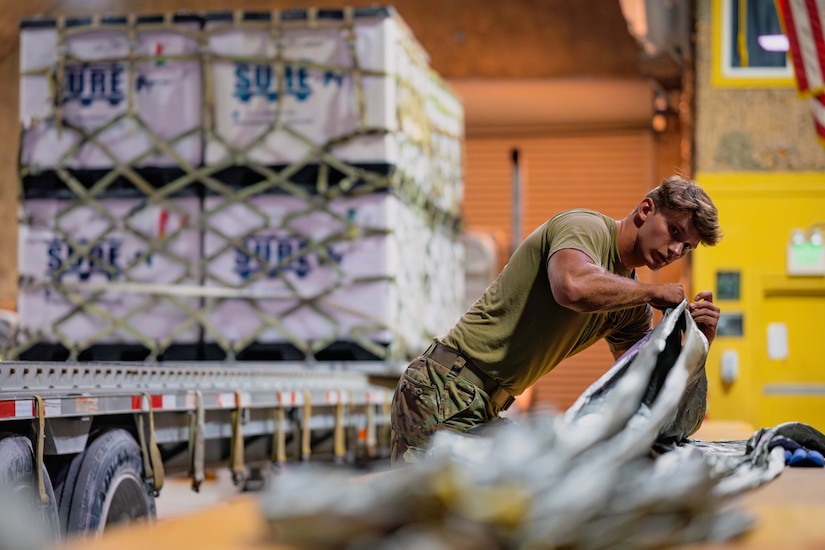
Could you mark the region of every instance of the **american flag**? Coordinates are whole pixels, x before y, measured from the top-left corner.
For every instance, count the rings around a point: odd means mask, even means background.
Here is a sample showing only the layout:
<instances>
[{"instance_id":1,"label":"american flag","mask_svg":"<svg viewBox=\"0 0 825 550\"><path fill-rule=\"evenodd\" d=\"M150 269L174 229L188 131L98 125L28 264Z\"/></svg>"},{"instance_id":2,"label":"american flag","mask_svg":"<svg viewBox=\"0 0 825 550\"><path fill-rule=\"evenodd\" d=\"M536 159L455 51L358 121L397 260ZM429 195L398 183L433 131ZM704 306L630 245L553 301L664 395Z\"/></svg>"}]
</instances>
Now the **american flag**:
<instances>
[{"instance_id":1,"label":"american flag","mask_svg":"<svg viewBox=\"0 0 825 550\"><path fill-rule=\"evenodd\" d=\"M815 125L819 140L825 147L825 0L775 0L785 33L789 41L789 53L796 79L797 89L803 97L809 98Z\"/></svg>"}]
</instances>

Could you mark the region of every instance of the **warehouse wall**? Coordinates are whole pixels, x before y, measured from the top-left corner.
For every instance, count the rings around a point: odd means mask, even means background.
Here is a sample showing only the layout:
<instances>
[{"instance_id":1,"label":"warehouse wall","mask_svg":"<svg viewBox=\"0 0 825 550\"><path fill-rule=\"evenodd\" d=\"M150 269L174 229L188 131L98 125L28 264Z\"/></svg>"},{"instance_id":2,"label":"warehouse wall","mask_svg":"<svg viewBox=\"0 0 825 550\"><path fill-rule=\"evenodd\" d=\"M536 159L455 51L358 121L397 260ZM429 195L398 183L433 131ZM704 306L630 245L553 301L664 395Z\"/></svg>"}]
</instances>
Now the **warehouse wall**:
<instances>
[{"instance_id":1,"label":"warehouse wall","mask_svg":"<svg viewBox=\"0 0 825 550\"><path fill-rule=\"evenodd\" d=\"M0 31L0 54L10 51L16 42L17 24L20 18L38 15L128 13L159 13L183 10L202 11L231 9L264 11L294 7L330 7L380 5L394 6L429 53L433 67L442 75L451 78L481 77L490 78L552 78L564 76L623 77L637 73L637 47L627 30L618 2L599 0L521 0L517 2L497 0L451 0L447 1L415 0L398 0L391 2L376 2L368 0L35 0L26 2L4 2Z\"/></svg>"},{"instance_id":2,"label":"warehouse wall","mask_svg":"<svg viewBox=\"0 0 825 550\"><path fill-rule=\"evenodd\" d=\"M753 171L752 172L700 173L701 181L713 196L719 210L726 236L719 246L698 252L695 264L697 285L716 289L716 272L739 272L741 281L740 296L735 299L716 299L725 315L742 315L742 336L718 335L708 355L707 368L709 380L709 417L715 419L734 419L745 420L756 426L770 426L789 421L802 421L825 429L825 371L822 367L821 337L821 320L825 314L825 277L788 277L785 272L786 247L792 230L797 227L804 228L818 221L825 222L825 173L810 171L797 172ZM772 359L769 355L768 326L776 323L787 327L787 357ZM733 353L738 360L738 374L731 384L722 380L722 358Z\"/></svg>"},{"instance_id":3,"label":"warehouse wall","mask_svg":"<svg viewBox=\"0 0 825 550\"><path fill-rule=\"evenodd\" d=\"M825 277L789 277L786 272L786 247L793 229L825 222L825 148L818 144L808 103L798 96L792 79L785 83L768 81L741 85L720 81L714 69L720 55L714 40L719 38L721 0L701 0L697 2L697 58L696 179L710 192L719 208L725 239L714 249L699 249L695 254L693 276L696 286L714 288L724 315L732 319L741 314L742 335L718 335L707 359L710 419L741 419L762 427L790 420L807 421L821 428L825 412L825 375L822 370L819 321L825 313ZM767 331L771 323L782 323L788 328L788 356L782 360L769 358ZM738 298L719 299L717 275L721 272L739 273L741 284ZM734 381L725 383L722 376L723 357L739 363Z\"/></svg>"}]
</instances>

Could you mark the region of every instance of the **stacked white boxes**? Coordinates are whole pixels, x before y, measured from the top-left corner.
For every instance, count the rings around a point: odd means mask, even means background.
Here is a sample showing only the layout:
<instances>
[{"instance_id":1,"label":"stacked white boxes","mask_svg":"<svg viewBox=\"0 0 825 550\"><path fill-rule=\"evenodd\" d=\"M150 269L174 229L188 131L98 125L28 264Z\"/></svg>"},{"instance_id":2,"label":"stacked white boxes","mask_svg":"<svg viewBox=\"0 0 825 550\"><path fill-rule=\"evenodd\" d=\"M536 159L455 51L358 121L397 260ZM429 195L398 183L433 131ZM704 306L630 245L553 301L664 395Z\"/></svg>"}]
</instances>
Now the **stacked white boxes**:
<instances>
[{"instance_id":1,"label":"stacked white boxes","mask_svg":"<svg viewBox=\"0 0 825 550\"><path fill-rule=\"evenodd\" d=\"M317 196L302 198L287 195L254 197L248 201L262 217L256 218L246 205L235 204L210 217L213 226L227 228L226 237L237 239L242 246L222 246L228 243L211 232L207 234L204 247L209 259L207 285L245 289L256 299L215 299L209 318L219 332L208 336L208 341L222 337L231 343L253 339L258 343L289 342L300 348L306 343L327 343L363 339L387 345L397 338L417 338L411 345L420 346L426 312L421 309L427 298L426 287L428 230L423 218L392 195L374 193L352 198L342 197L326 203ZM205 208L224 202L222 198L208 197ZM418 258L416 262L404 262L408 258Z\"/></svg>"},{"instance_id":2,"label":"stacked white boxes","mask_svg":"<svg viewBox=\"0 0 825 550\"><path fill-rule=\"evenodd\" d=\"M324 153L348 164L378 163L399 166L418 183L426 182L430 172L431 155L423 154L429 130L424 104L432 87L423 52L397 17L392 17L387 10L361 9L353 12L351 22L345 21L342 10L282 13L281 17L268 13L246 13L239 22L234 13L207 14L208 48L214 59L210 66L215 105L214 132L207 141L206 162L213 165L227 159L233 151L243 151L249 161L264 165L281 165L299 162L318 162Z\"/></svg>"},{"instance_id":3,"label":"stacked white boxes","mask_svg":"<svg viewBox=\"0 0 825 550\"><path fill-rule=\"evenodd\" d=\"M168 208L137 198L102 198L98 202L103 209L76 201L51 198L26 200L27 223L20 225L19 265L21 286L18 304L22 331L44 343L70 341L87 345L144 342L195 344L200 336L197 324L187 323L186 305L191 310L198 310L198 300L189 298L152 297L141 291L142 285L162 284L188 286L196 284L199 278L196 271L200 257L199 232L191 227L189 221L198 219L200 205L197 197L177 198Z\"/></svg>"},{"instance_id":4,"label":"stacked white boxes","mask_svg":"<svg viewBox=\"0 0 825 550\"><path fill-rule=\"evenodd\" d=\"M445 219L454 222L460 208L462 106L426 64L426 56L399 18L387 10L372 8L347 13L341 10L283 13L210 14L206 18L212 91L215 102L214 127L207 140L206 162L216 166L241 153L247 163L244 177L218 175L233 191L208 193L203 207L208 229L204 240L205 286L246 289L254 299L209 298L211 324L204 339L239 349L251 341L261 344L288 343L311 355L333 342L350 342L369 349L369 342L388 347L390 356L408 357L424 350L432 336L444 333L462 312L455 297L463 295L462 255L455 248L455 228L439 227ZM262 189L241 202L232 197L253 185ZM289 174L286 186L266 173L267 168L277 175Z\"/></svg>"},{"instance_id":5,"label":"stacked white boxes","mask_svg":"<svg viewBox=\"0 0 825 550\"><path fill-rule=\"evenodd\" d=\"M193 16L179 15L172 18L142 16L131 22L125 17L27 20L21 23L20 54L20 118L24 129L21 147L21 164L33 171L59 167L79 169L110 169L116 162L131 166L175 166L183 162L195 166L201 163L201 86L197 47L199 19ZM169 144L176 155L163 154L156 149L158 141ZM56 94L52 79L61 77ZM130 35L133 29L136 35L134 41Z\"/></svg>"},{"instance_id":6,"label":"stacked white boxes","mask_svg":"<svg viewBox=\"0 0 825 550\"><path fill-rule=\"evenodd\" d=\"M457 236L462 196L462 104L428 66L426 55L395 11L383 7L273 12L220 12L174 17L111 18L91 21L40 21L21 27L21 117L25 130L21 153L25 201L20 241L21 295L19 307L25 330L41 341L86 345L139 343L161 353L171 344L198 342L200 358L249 358L251 349L297 349L301 357L331 357L329 350L343 350L341 358L409 358L424 350L433 336L444 334L463 312L463 253ZM49 93L46 69L66 76L57 96ZM137 41L125 40L130 29L136 30Z\"/></svg>"},{"instance_id":7,"label":"stacked white boxes","mask_svg":"<svg viewBox=\"0 0 825 550\"><path fill-rule=\"evenodd\" d=\"M196 345L201 334L197 323L188 322L188 310L198 310L198 298L168 298L135 290L143 285L199 285L200 238L197 224L201 202L193 185L171 194L160 190L187 166L201 165L201 85L197 46L200 18L190 16L150 17L100 19L32 19L21 23L21 99L23 194L19 240L20 293L18 306L23 333L41 344L69 343L82 348L98 344L139 343L147 348L163 349L174 343ZM68 177L58 177L57 170L72 170ZM126 168L119 175L112 169L118 165ZM59 78L56 92L51 78Z\"/></svg>"}]
</instances>

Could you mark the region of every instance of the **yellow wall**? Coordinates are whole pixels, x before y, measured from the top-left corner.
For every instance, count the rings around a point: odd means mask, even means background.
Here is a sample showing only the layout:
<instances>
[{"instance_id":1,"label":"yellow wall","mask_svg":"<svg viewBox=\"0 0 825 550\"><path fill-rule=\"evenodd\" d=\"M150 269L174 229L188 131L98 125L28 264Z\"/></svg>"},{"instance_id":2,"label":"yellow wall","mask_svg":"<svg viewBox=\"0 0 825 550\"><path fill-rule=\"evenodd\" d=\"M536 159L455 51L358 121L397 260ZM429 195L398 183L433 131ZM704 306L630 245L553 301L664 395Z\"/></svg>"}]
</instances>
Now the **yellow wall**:
<instances>
[{"instance_id":1,"label":"yellow wall","mask_svg":"<svg viewBox=\"0 0 825 550\"><path fill-rule=\"evenodd\" d=\"M716 288L716 271L737 270L741 272L740 300L718 301L723 313L742 312L744 329L742 338L719 336L711 347L706 367L709 380L709 419L743 419L757 426L771 426L788 421L806 422L822 430L825 426L825 277L788 277L785 272L787 244L794 229L825 222L825 172L749 172L709 173L697 173L696 179L709 193L718 207L725 237L718 246L710 248L701 247L695 253L692 264L694 289ZM768 355L767 332L769 323L785 323L788 334L788 359L770 359ZM720 372L722 355L727 350L735 350L739 356L739 372L737 380L727 388L723 383Z\"/></svg>"}]
</instances>

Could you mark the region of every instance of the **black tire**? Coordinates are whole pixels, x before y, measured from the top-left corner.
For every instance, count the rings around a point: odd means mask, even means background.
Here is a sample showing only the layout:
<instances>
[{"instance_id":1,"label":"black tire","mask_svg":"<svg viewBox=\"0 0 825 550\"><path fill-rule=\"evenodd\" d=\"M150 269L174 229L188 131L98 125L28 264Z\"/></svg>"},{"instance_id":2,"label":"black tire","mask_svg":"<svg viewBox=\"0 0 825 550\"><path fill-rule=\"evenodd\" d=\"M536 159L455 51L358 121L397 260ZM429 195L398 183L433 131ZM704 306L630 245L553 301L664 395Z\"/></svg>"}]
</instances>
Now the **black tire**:
<instances>
[{"instance_id":1,"label":"black tire","mask_svg":"<svg viewBox=\"0 0 825 550\"><path fill-rule=\"evenodd\" d=\"M20 517L36 521L37 528L26 527L26 533L0 533L3 539L19 535L23 537L20 541L20 545L41 543L45 540L59 541L61 537L55 494L47 471L44 465L42 471L47 499L46 503L41 503L34 475L34 456L30 440L25 437L12 434L0 434L0 491L4 498L4 504L13 506L23 502L25 507L31 506L30 510L20 510ZM8 521L8 525L3 528L17 531L13 521Z\"/></svg>"},{"instance_id":2,"label":"black tire","mask_svg":"<svg viewBox=\"0 0 825 550\"><path fill-rule=\"evenodd\" d=\"M68 521L74 491L81 464L84 454L80 453L73 456L70 461L64 464L55 476L53 482L60 525L61 529L63 533L68 533Z\"/></svg>"},{"instance_id":3,"label":"black tire","mask_svg":"<svg viewBox=\"0 0 825 550\"><path fill-rule=\"evenodd\" d=\"M98 533L113 525L154 519L156 515L155 500L144 478L140 448L135 440L126 430L116 429L104 433L95 439L83 453L70 499L66 499L68 487L64 488L61 506L67 508L67 533L86 534Z\"/></svg>"}]
</instances>

